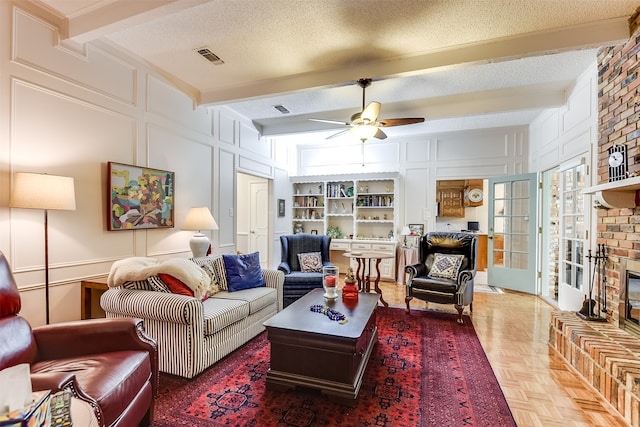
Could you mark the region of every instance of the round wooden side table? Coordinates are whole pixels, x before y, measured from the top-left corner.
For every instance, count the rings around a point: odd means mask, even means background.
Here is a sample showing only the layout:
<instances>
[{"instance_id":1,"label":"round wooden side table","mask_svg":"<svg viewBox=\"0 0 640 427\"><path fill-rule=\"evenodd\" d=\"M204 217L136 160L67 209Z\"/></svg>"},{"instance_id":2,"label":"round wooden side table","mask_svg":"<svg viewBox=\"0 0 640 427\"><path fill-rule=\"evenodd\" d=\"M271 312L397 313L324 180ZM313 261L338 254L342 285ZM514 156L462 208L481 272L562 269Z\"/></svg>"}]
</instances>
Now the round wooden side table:
<instances>
[{"instance_id":1,"label":"round wooden side table","mask_svg":"<svg viewBox=\"0 0 640 427\"><path fill-rule=\"evenodd\" d=\"M356 273L356 278L358 282L358 287L360 291L369 293L371 288L371 262L375 261L376 277L374 283L374 291L380 295L380 302L386 307L388 307L388 303L383 298L381 289L379 288L380 274L379 266L382 259L394 258L396 254L391 254L379 252L347 252L342 255L356 260L358 265Z\"/></svg>"}]
</instances>

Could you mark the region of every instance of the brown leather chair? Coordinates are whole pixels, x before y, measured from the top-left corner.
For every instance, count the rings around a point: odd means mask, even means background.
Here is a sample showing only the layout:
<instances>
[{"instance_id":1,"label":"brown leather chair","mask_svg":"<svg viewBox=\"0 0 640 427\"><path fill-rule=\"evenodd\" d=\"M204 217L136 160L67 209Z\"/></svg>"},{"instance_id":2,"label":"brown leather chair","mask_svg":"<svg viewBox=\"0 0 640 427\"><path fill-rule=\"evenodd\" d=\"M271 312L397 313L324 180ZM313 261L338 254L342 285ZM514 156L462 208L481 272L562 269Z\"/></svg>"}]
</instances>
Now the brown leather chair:
<instances>
[{"instance_id":1,"label":"brown leather chair","mask_svg":"<svg viewBox=\"0 0 640 427\"><path fill-rule=\"evenodd\" d=\"M470 233L440 232L432 232L420 238L420 262L406 267L405 271L409 276L406 287L406 312L410 313L410 302L414 297L424 301L445 304L453 304L458 312L458 323L463 324L462 316L464 307L469 305L472 312L472 306L474 287L474 278L476 274L477 252L477 235ZM450 265L447 255L460 255L459 266L447 269ZM439 254L440 264L444 264L444 268L433 267L436 260L436 254Z\"/></svg>"},{"instance_id":2,"label":"brown leather chair","mask_svg":"<svg viewBox=\"0 0 640 427\"><path fill-rule=\"evenodd\" d=\"M26 320L18 314L21 308L20 294L5 256L0 251L0 370L22 363L30 363L32 390L50 390L54 393L61 390L70 390L73 396L89 403L92 407L100 426L118 426L127 427L151 424L153 417L153 405L158 389L158 364L156 343L143 332L141 320L132 318L87 320L48 325L32 329Z\"/></svg>"}]
</instances>

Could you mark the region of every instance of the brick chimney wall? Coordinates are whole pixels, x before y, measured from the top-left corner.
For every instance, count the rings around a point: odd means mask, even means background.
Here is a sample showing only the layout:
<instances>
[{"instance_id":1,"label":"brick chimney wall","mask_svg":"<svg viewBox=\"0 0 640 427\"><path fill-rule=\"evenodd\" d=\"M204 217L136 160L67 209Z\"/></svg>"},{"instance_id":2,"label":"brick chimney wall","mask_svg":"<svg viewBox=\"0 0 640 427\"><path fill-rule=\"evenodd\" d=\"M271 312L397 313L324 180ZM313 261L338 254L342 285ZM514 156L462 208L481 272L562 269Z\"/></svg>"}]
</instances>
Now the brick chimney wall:
<instances>
[{"instance_id":1,"label":"brick chimney wall","mask_svg":"<svg viewBox=\"0 0 640 427\"><path fill-rule=\"evenodd\" d=\"M624 44L600 49L598 53L598 115L599 135L597 154L598 158L598 184L608 182L608 149L613 145L627 145L628 169L631 176L640 175L640 94L638 88L640 84L640 31L636 31L632 37ZM618 305L620 301L620 262L622 258L640 259L640 207L638 207L638 194L636 194L636 207L631 209L598 209L597 242L606 245L609 257L607 267L607 306L610 320L618 324Z\"/></svg>"}]
</instances>

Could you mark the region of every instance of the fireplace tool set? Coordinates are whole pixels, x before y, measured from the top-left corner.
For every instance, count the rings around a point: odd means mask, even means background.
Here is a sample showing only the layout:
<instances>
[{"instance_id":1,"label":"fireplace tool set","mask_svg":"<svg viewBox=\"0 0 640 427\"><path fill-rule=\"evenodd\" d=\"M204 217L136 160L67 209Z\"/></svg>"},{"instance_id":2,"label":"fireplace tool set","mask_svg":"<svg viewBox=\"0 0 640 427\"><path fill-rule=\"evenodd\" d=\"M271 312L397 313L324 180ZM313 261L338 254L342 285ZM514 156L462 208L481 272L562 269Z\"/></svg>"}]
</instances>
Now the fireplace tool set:
<instances>
[{"instance_id":1,"label":"fireplace tool set","mask_svg":"<svg viewBox=\"0 0 640 427\"><path fill-rule=\"evenodd\" d=\"M589 290L588 297L585 297L581 310L576 313L580 318L590 321L607 321L606 314L607 310L607 294L606 296L607 280L606 270L607 252L605 244L598 244L595 255L594 256L589 248L587 258L589 262L588 274ZM602 302L600 311L605 314L604 318L595 310L597 303L593 298L594 283L597 275L598 279L597 294L596 299Z\"/></svg>"}]
</instances>

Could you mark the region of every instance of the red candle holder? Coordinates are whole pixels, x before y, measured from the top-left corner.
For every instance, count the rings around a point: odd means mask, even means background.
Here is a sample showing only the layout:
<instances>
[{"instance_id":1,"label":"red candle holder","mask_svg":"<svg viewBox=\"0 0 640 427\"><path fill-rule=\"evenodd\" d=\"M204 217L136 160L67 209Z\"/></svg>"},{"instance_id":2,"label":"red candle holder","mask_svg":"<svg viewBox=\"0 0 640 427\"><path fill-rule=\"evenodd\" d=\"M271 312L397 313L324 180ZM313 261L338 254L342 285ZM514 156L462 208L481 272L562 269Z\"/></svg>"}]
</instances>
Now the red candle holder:
<instances>
[{"instance_id":1,"label":"red candle holder","mask_svg":"<svg viewBox=\"0 0 640 427\"><path fill-rule=\"evenodd\" d=\"M337 281L339 277L339 271L338 267L334 266L324 266L323 269L323 287L325 292L324 297L328 299L336 299L338 294L337 289Z\"/></svg>"}]
</instances>

